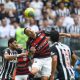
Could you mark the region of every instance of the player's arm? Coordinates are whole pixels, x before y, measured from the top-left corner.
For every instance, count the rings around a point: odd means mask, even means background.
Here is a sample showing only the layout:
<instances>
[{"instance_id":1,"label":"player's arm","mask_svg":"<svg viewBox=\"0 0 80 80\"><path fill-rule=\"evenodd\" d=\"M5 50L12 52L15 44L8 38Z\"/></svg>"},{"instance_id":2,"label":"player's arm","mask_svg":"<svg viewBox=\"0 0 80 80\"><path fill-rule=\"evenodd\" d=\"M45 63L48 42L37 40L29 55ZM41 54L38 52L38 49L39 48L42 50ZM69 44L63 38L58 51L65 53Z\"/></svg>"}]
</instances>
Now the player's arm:
<instances>
[{"instance_id":1,"label":"player's arm","mask_svg":"<svg viewBox=\"0 0 80 80\"><path fill-rule=\"evenodd\" d=\"M19 57L27 55L25 54L27 53L23 53L14 55L9 55L7 52L5 55L4 53L4 58L7 60L15 60Z\"/></svg>"},{"instance_id":2,"label":"player's arm","mask_svg":"<svg viewBox=\"0 0 80 80\"><path fill-rule=\"evenodd\" d=\"M75 62L77 61L78 57L75 53L74 51L70 53L72 53L71 59L72 57L72 61L71 63L74 67Z\"/></svg>"},{"instance_id":3,"label":"player's arm","mask_svg":"<svg viewBox=\"0 0 80 80\"><path fill-rule=\"evenodd\" d=\"M59 33L60 37L61 36L73 38L80 38L80 34L75 34L63 33Z\"/></svg>"},{"instance_id":4,"label":"player's arm","mask_svg":"<svg viewBox=\"0 0 80 80\"><path fill-rule=\"evenodd\" d=\"M57 49L54 47L49 48L51 49L51 53L52 61L52 68L51 73L50 80L54 80L54 78L57 66L57 59L58 61L57 56Z\"/></svg>"},{"instance_id":5,"label":"player's arm","mask_svg":"<svg viewBox=\"0 0 80 80\"><path fill-rule=\"evenodd\" d=\"M5 53L4 51L4 58L7 60L15 60L19 57L23 56L27 56L28 52L19 54L13 55L8 55L10 54L6 51Z\"/></svg>"},{"instance_id":6,"label":"player's arm","mask_svg":"<svg viewBox=\"0 0 80 80\"><path fill-rule=\"evenodd\" d=\"M80 34L71 34L71 38L80 38Z\"/></svg>"},{"instance_id":7,"label":"player's arm","mask_svg":"<svg viewBox=\"0 0 80 80\"><path fill-rule=\"evenodd\" d=\"M4 55L4 59L9 60L15 60L17 58L17 54L16 56L12 55L8 55L10 54L7 52L5 52Z\"/></svg>"},{"instance_id":8,"label":"player's arm","mask_svg":"<svg viewBox=\"0 0 80 80\"><path fill-rule=\"evenodd\" d=\"M55 72L56 72L57 62L57 55L53 55L55 56L52 56L52 68L51 73L50 80L54 80Z\"/></svg>"},{"instance_id":9,"label":"player's arm","mask_svg":"<svg viewBox=\"0 0 80 80\"><path fill-rule=\"evenodd\" d=\"M62 37L71 37L71 34L67 33L60 33L58 34Z\"/></svg>"}]
</instances>

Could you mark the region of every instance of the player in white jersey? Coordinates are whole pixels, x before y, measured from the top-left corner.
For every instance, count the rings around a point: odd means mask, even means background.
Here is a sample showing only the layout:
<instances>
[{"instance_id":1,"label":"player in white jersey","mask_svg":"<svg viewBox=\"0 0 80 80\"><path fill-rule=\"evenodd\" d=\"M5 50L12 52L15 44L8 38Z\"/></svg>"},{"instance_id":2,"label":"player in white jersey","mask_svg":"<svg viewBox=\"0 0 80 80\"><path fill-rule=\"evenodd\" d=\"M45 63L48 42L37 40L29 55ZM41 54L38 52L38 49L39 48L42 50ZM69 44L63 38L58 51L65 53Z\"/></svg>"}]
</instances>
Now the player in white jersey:
<instances>
[{"instance_id":1,"label":"player in white jersey","mask_svg":"<svg viewBox=\"0 0 80 80\"><path fill-rule=\"evenodd\" d=\"M76 62L77 58L78 57L74 54L76 53L73 53L69 47L68 45L67 47L67 45L60 42L59 41L59 33L56 31L52 31L50 35L50 38L53 43L51 47L51 51L52 61L52 70L50 80L54 80L54 75L57 69L58 72L57 77L59 80L75 80L74 73L71 63L72 60L73 62L72 57Z\"/></svg>"}]
</instances>

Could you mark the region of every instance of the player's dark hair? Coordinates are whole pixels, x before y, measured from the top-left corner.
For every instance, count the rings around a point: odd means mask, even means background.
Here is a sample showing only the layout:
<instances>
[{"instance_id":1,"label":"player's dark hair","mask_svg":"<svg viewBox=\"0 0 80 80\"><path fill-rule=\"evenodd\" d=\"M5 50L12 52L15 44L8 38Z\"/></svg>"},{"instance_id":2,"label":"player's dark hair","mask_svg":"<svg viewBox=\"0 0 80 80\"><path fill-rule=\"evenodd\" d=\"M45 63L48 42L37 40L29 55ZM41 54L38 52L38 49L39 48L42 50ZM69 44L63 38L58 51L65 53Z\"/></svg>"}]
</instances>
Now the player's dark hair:
<instances>
[{"instance_id":1,"label":"player's dark hair","mask_svg":"<svg viewBox=\"0 0 80 80\"><path fill-rule=\"evenodd\" d=\"M24 35L25 33L25 32L27 28L24 29Z\"/></svg>"},{"instance_id":2,"label":"player's dark hair","mask_svg":"<svg viewBox=\"0 0 80 80\"><path fill-rule=\"evenodd\" d=\"M8 47L9 45L9 44L15 41L15 38L10 38L8 41Z\"/></svg>"},{"instance_id":3,"label":"player's dark hair","mask_svg":"<svg viewBox=\"0 0 80 80\"><path fill-rule=\"evenodd\" d=\"M54 42L58 42L59 40L59 35L58 31L54 30L52 32L51 30L50 37L51 41Z\"/></svg>"}]
</instances>

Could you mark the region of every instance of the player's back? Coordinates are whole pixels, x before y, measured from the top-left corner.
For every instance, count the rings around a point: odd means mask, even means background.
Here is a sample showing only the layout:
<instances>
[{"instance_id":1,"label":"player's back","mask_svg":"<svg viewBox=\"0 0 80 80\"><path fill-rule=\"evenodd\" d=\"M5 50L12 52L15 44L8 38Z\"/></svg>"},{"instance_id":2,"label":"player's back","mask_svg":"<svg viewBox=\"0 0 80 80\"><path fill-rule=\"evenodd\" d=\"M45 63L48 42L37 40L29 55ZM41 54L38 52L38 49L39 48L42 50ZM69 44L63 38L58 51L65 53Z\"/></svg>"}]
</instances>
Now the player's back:
<instances>
[{"instance_id":1,"label":"player's back","mask_svg":"<svg viewBox=\"0 0 80 80\"><path fill-rule=\"evenodd\" d=\"M48 42L48 38L47 38L45 33L42 31L38 33L36 33L36 38L35 39L31 38L28 40L27 45L28 48L33 47L37 48L36 49L36 51L34 55L34 58L41 58L50 57L50 50Z\"/></svg>"},{"instance_id":2,"label":"player's back","mask_svg":"<svg viewBox=\"0 0 80 80\"><path fill-rule=\"evenodd\" d=\"M58 78L61 80L70 80L70 77L74 75L74 72L71 65L71 58L72 52L68 46L59 42L57 44L57 42L53 45L53 49L56 49L56 54L58 57L57 67L58 73Z\"/></svg>"}]
</instances>

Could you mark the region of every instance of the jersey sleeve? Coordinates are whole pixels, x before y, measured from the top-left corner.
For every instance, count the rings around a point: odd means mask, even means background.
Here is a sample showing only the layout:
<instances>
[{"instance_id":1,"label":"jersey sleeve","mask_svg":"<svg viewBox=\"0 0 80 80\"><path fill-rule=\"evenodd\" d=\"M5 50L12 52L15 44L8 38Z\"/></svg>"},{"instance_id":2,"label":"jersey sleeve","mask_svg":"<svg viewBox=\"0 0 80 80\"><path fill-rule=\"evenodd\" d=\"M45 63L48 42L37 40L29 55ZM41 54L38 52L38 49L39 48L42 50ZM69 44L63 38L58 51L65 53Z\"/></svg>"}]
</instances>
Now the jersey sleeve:
<instances>
[{"instance_id":1,"label":"jersey sleeve","mask_svg":"<svg viewBox=\"0 0 80 80\"><path fill-rule=\"evenodd\" d=\"M6 54L10 54L10 50L8 49L6 49L2 51L2 56L4 56Z\"/></svg>"},{"instance_id":2,"label":"jersey sleeve","mask_svg":"<svg viewBox=\"0 0 80 80\"><path fill-rule=\"evenodd\" d=\"M51 52L51 56L58 55L58 51L56 47L55 46L51 46L53 47L50 47Z\"/></svg>"}]
</instances>

